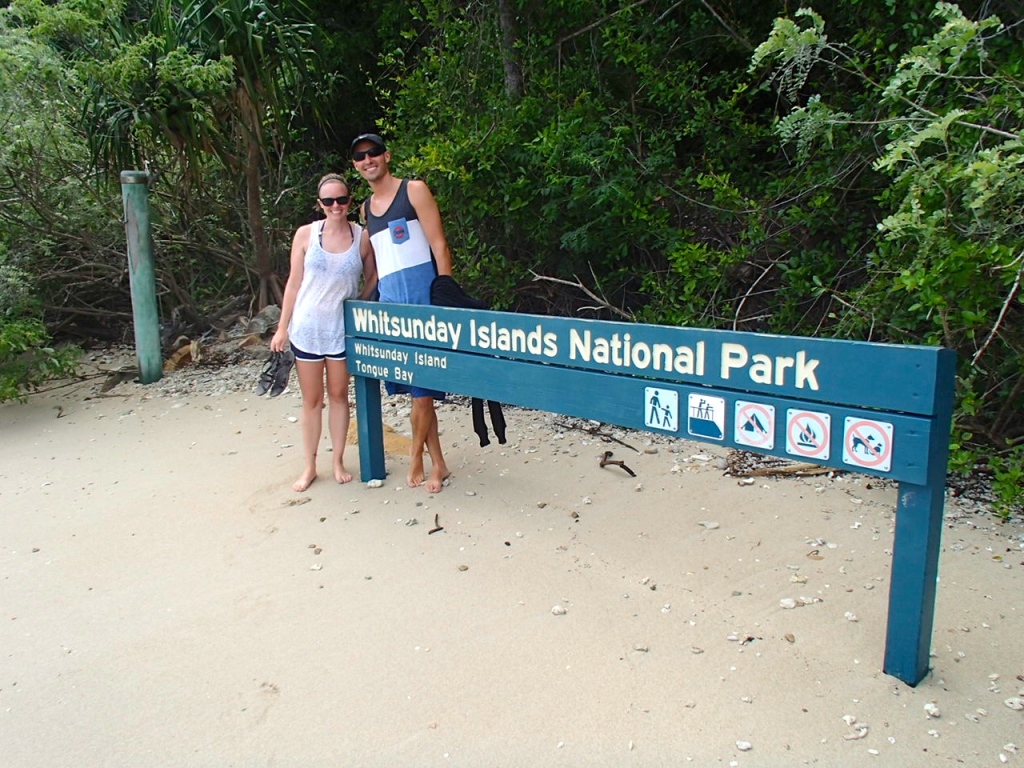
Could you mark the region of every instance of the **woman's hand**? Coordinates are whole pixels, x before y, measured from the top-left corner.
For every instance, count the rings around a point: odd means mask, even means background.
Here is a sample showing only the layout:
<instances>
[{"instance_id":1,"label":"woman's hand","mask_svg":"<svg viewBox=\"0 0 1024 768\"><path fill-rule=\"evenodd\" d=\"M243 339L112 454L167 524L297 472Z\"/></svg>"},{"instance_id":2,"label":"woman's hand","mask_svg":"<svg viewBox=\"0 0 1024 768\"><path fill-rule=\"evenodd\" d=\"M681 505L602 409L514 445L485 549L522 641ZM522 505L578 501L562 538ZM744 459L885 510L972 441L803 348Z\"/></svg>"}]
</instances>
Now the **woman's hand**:
<instances>
[{"instance_id":1,"label":"woman's hand","mask_svg":"<svg viewBox=\"0 0 1024 768\"><path fill-rule=\"evenodd\" d=\"M289 335L288 334L287 328L280 328L279 328L273 337L270 343L270 348L272 352L283 352L288 346Z\"/></svg>"}]
</instances>

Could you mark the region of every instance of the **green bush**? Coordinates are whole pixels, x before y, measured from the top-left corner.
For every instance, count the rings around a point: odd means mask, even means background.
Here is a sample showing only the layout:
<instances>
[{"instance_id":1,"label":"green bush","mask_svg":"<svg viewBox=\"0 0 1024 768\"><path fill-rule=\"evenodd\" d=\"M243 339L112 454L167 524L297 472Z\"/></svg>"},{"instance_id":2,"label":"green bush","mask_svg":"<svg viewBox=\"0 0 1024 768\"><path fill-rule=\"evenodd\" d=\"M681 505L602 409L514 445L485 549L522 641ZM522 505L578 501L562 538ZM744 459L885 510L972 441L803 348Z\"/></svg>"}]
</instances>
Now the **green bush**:
<instances>
[{"instance_id":1,"label":"green bush","mask_svg":"<svg viewBox=\"0 0 1024 768\"><path fill-rule=\"evenodd\" d=\"M50 345L50 338L33 299L25 274L12 265L5 263L4 256L0 252L0 307L5 307L0 314L0 402L11 400L24 400L26 394L48 379L74 374L77 350L70 347L56 348Z\"/></svg>"}]
</instances>

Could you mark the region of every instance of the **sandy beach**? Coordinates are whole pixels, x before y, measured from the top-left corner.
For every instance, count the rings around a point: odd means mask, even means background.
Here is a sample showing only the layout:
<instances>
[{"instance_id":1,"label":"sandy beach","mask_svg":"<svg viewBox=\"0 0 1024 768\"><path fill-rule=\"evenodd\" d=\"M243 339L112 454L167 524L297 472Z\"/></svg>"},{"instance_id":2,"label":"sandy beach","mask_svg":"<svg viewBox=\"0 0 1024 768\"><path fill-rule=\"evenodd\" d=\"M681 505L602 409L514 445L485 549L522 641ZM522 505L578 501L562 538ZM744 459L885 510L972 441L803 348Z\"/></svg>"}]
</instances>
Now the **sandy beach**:
<instances>
[{"instance_id":1,"label":"sandy beach","mask_svg":"<svg viewBox=\"0 0 1024 768\"><path fill-rule=\"evenodd\" d=\"M301 467L298 387L273 400L230 386L190 390L188 368L147 387L126 381L100 396L96 379L0 406L0 765L9 768L185 766L907 766L1024 764L1024 711L1013 708L1024 694L1024 524L947 502L931 673L914 689L882 673L896 486L867 476L758 477L752 483L724 473L724 449L514 408L507 409L508 443L480 447L464 400L439 406L442 439L453 478L439 495L405 486L406 402L385 399L385 421L393 430L388 479L378 489L359 482L357 446L345 455L356 481L338 486L322 454L320 479L303 494L290 489ZM598 463L608 449L634 473Z\"/></svg>"}]
</instances>

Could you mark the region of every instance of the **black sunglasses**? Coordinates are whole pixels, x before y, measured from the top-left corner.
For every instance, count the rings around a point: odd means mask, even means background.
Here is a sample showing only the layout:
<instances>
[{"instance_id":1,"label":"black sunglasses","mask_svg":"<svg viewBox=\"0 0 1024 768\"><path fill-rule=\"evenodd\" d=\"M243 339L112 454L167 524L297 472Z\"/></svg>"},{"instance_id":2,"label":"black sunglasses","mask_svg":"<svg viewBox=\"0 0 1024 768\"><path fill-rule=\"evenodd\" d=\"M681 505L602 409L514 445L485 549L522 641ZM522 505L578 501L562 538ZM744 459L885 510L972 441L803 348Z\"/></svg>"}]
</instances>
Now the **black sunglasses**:
<instances>
[{"instance_id":1,"label":"black sunglasses","mask_svg":"<svg viewBox=\"0 0 1024 768\"><path fill-rule=\"evenodd\" d=\"M382 147L378 146L374 146L368 149L353 151L352 154L352 160L358 162L364 160L367 156L376 157L383 155L386 150Z\"/></svg>"},{"instance_id":2,"label":"black sunglasses","mask_svg":"<svg viewBox=\"0 0 1024 768\"><path fill-rule=\"evenodd\" d=\"M319 198L324 207L331 207L336 203L339 205L345 205L349 203L351 198L348 194L344 196L332 197L325 197Z\"/></svg>"}]
</instances>

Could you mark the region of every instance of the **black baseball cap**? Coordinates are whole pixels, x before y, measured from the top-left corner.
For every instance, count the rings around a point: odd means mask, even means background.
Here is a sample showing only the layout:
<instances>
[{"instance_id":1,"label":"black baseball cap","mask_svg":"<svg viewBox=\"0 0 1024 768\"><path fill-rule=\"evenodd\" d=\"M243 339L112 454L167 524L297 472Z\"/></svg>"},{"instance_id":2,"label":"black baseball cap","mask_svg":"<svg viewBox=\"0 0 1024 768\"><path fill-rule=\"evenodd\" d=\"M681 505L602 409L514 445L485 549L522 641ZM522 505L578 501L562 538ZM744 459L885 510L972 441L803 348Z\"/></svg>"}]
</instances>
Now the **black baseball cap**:
<instances>
[{"instance_id":1,"label":"black baseball cap","mask_svg":"<svg viewBox=\"0 0 1024 768\"><path fill-rule=\"evenodd\" d=\"M358 136L353 140L350 146L350 153L355 150L355 147L361 142L370 142L376 145L382 149L386 149L386 146L383 140L379 135L371 133L366 133Z\"/></svg>"}]
</instances>

